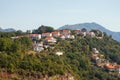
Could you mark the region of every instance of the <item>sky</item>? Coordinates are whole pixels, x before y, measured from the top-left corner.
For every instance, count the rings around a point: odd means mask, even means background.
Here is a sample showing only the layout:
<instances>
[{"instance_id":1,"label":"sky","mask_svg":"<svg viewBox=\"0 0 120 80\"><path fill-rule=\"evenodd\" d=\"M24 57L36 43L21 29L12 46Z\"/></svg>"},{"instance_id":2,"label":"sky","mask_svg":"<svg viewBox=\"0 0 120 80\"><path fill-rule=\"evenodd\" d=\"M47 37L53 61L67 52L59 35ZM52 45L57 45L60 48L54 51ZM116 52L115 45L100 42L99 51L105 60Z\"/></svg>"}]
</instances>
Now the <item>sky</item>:
<instances>
[{"instance_id":1,"label":"sky","mask_svg":"<svg viewBox=\"0 0 120 80\"><path fill-rule=\"evenodd\" d=\"M17 30L23 30L23 31L35 29L42 25L51 26L55 28L56 29L64 25L69 24L69 25L74 24L89 22L95 22L101 25L110 30L118 32L119 31L120 33L120 0L0 0L0 27L4 29L9 28L13 28Z\"/></svg>"}]
</instances>

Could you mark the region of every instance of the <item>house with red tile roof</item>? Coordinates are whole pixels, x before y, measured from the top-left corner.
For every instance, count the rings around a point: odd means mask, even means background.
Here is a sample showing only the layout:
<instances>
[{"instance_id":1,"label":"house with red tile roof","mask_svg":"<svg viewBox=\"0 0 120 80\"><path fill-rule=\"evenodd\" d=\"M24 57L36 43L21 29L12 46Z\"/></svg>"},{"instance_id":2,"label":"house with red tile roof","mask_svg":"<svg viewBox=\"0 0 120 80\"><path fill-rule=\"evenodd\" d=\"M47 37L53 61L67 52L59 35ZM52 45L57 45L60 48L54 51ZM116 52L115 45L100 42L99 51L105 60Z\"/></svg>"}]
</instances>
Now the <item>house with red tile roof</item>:
<instances>
[{"instance_id":1,"label":"house with red tile roof","mask_svg":"<svg viewBox=\"0 0 120 80\"><path fill-rule=\"evenodd\" d=\"M61 34L66 35L68 35L72 32L69 30L63 30L62 29Z\"/></svg>"},{"instance_id":2,"label":"house with red tile roof","mask_svg":"<svg viewBox=\"0 0 120 80\"><path fill-rule=\"evenodd\" d=\"M29 34L29 37L34 40L40 40L41 38L41 34Z\"/></svg>"},{"instance_id":3,"label":"house with red tile roof","mask_svg":"<svg viewBox=\"0 0 120 80\"><path fill-rule=\"evenodd\" d=\"M87 32L87 36L91 37L95 37L95 33L93 32Z\"/></svg>"},{"instance_id":4,"label":"house with red tile roof","mask_svg":"<svg viewBox=\"0 0 120 80\"><path fill-rule=\"evenodd\" d=\"M78 35L79 33L80 35L80 29L77 29L73 31Z\"/></svg>"},{"instance_id":5,"label":"house with red tile roof","mask_svg":"<svg viewBox=\"0 0 120 80\"><path fill-rule=\"evenodd\" d=\"M58 42L57 41L54 37L50 36L49 36L45 38L45 42L52 43Z\"/></svg>"},{"instance_id":6,"label":"house with red tile roof","mask_svg":"<svg viewBox=\"0 0 120 80\"><path fill-rule=\"evenodd\" d=\"M60 38L64 40L65 39L74 39L76 37L73 35L67 34L69 35L61 35Z\"/></svg>"},{"instance_id":7,"label":"house with red tile roof","mask_svg":"<svg viewBox=\"0 0 120 80\"><path fill-rule=\"evenodd\" d=\"M113 64L107 63L105 66L105 68L112 69L116 68L115 67Z\"/></svg>"},{"instance_id":8,"label":"house with red tile roof","mask_svg":"<svg viewBox=\"0 0 120 80\"><path fill-rule=\"evenodd\" d=\"M60 32L56 31L54 32L52 32L52 36L55 37L59 37L60 36Z\"/></svg>"},{"instance_id":9,"label":"house with red tile roof","mask_svg":"<svg viewBox=\"0 0 120 80\"><path fill-rule=\"evenodd\" d=\"M105 69L106 68L110 71L117 71L120 75L120 65L116 64L108 63L105 65Z\"/></svg>"},{"instance_id":10,"label":"house with red tile roof","mask_svg":"<svg viewBox=\"0 0 120 80\"><path fill-rule=\"evenodd\" d=\"M52 36L52 33L48 32L44 33L42 33L42 37L45 37Z\"/></svg>"},{"instance_id":11,"label":"house with red tile roof","mask_svg":"<svg viewBox=\"0 0 120 80\"><path fill-rule=\"evenodd\" d=\"M60 35L60 37L63 41L64 40L66 39L64 35Z\"/></svg>"}]
</instances>

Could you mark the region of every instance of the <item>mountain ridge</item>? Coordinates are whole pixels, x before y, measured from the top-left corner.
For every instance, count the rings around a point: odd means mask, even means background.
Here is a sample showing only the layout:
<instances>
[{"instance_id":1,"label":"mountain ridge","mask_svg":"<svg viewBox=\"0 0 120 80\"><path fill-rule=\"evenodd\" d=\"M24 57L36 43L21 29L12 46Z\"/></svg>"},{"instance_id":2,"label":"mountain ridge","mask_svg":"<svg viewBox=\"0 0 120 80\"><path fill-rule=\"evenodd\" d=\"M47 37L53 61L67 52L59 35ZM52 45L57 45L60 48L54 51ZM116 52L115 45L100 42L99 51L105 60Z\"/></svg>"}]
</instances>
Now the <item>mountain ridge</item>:
<instances>
[{"instance_id":1,"label":"mountain ridge","mask_svg":"<svg viewBox=\"0 0 120 80\"><path fill-rule=\"evenodd\" d=\"M113 39L114 39L120 42L120 32L115 32L107 29L103 26L94 22L90 23L86 22L88 23L82 23L70 25L65 25L57 29L59 30L64 29L68 29L72 30L85 28L89 31L93 29L94 29L101 30L99 31L105 32L109 35L112 35Z\"/></svg>"},{"instance_id":2,"label":"mountain ridge","mask_svg":"<svg viewBox=\"0 0 120 80\"><path fill-rule=\"evenodd\" d=\"M0 26L0 32L15 32L16 30L12 28L2 29Z\"/></svg>"}]
</instances>

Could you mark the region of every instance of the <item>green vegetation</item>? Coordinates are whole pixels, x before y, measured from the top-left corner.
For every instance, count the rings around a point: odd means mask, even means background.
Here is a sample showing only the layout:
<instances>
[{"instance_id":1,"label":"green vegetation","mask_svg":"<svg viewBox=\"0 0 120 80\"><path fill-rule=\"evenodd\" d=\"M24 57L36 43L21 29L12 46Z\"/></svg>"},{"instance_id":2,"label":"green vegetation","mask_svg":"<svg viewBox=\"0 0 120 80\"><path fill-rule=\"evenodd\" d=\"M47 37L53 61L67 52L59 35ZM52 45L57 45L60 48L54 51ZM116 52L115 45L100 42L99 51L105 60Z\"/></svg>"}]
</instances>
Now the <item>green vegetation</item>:
<instances>
[{"instance_id":1,"label":"green vegetation","mask_svg":"<svg viewBox=\"0 0 120 80\"><path fill-rule=\"evenodd\" d=\"M39 51L36 55L28 54L26 53L28 52L32 42L29 38L25 37L13 40L5 35L7 37L2 36L4 37L0 38L0 68L1 72L0 73L2 73L6 72L10 74L10 73L14 73L18 76L15 78L13 78L13 80L30 78L29 80L34 78L37 79L45 77L45 75L49 76L53 76L59 74L59 75L63 75L67 73L71 73L77 80L120 80L120 76L119 76L115 74L109 74L105 69L97 67L93 65L92 64L90 57L92 48L97 48L100 52L100 53L105 55L106 58L112 62L116 62L120 64L120 43L114 40L109 36L105 35L106 36L102 39L90 38L85 38L78 36L76 36L76 38L72 40L66 39L68 40L60 40L60 38L56 45L55 43L55 49L46 50L39 53ZM54 51L56 51L56 50L65 52L63 56L60 56L54 55ZM44 32L44 31L45 30L41 31ZM1 80L2 78L2 77L0 78Z\"/></svg>"},{"instance_id":2,"label":"green vegetation","mask_svg":"<svg viewBox=\"0 0 120 80\"><path fill-rule=\"evenodd\" d=\"M29 46L33 43L32 42L28 37L24 37L14 40L10 39L12 38L0 38L0 49L1 53L4 52L10 53L13 52L17 52L21 50L22 52L24 50L25 51L28 50ZM27 50L25 50L25 49L26 49Z\"/></svg>"},{"instance_id":3,"label":"green vegetation","mask_svg":"<svg viewBox=\"0 0 120 80\"><path fill-rule=\"evenodd\" d=\"M15 36L25 35L27 33L25 33L20 30L19 30L15 32L0 32L0 38L9 38Z\"/></svg>"},{"instance_id":4,"label":"green vegetation","mask_svg":"<svg viewBox=\"0 0 120 80\"><path fill-rule=\"evenodd\" d=\"M53 32L54 30L55 29L49 26L47 26L41 25L38 29L34 30L33 29L33 33L41 34L42 33L49 32Z\"/></svg>"}]
</instances>

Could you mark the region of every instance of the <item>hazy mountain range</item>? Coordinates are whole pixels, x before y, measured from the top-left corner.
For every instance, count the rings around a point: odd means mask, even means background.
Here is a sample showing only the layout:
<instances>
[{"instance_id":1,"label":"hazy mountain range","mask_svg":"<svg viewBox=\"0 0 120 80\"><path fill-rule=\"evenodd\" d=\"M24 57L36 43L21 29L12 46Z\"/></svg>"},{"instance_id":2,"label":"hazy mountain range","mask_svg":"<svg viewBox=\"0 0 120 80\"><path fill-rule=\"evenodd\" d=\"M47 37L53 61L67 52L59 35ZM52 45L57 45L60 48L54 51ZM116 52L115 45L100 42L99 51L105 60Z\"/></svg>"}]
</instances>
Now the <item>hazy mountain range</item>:
<instances>
[{"instance_id":1,"label":"hazy mountain range","mask_svg":"<svg viewBox=\"0 0 120 80\"><path fill-rule=\"evenodd\" d=\"M108 35L112 35L113 39L114 39L120 42L120 32L117 32L111 31L100 25L94 22L90 23L83 23L70 25L65 25L59 28L60 29L68 29L72 30L85 28L89 31L92 29L96 29L102 31L102 32L106 32ZM16 30L12 28L4 29L0 28L0 32L15 32Z\"/></svg>"},{"instance_id":2,"label":"hazy mountain range","mask_svg":"<svg viewBox=\"0 0 120 80\"><path fill-rule=\"evenodd\" d=\"M120 32L117 32L111 31L100 25L94 22L92 23L83 23L71 25L65 25L59 28L60 29L68 29L72 30L86 28L88 30L95 29L99 30L103 32L105 32L109 35L112 35L113 39L114 39L120 42Z\"/></svg>"},{"instance_id":3,"label":"hazy mountain range","mask_svg":"<svg viewBox=\"0 0 120 80\"><path fill-rule=\"evenodd\" d=\"M0 28L0 32L15 32L16 30L12 28L4 29Z\"/></svg>"}]
</instances>

